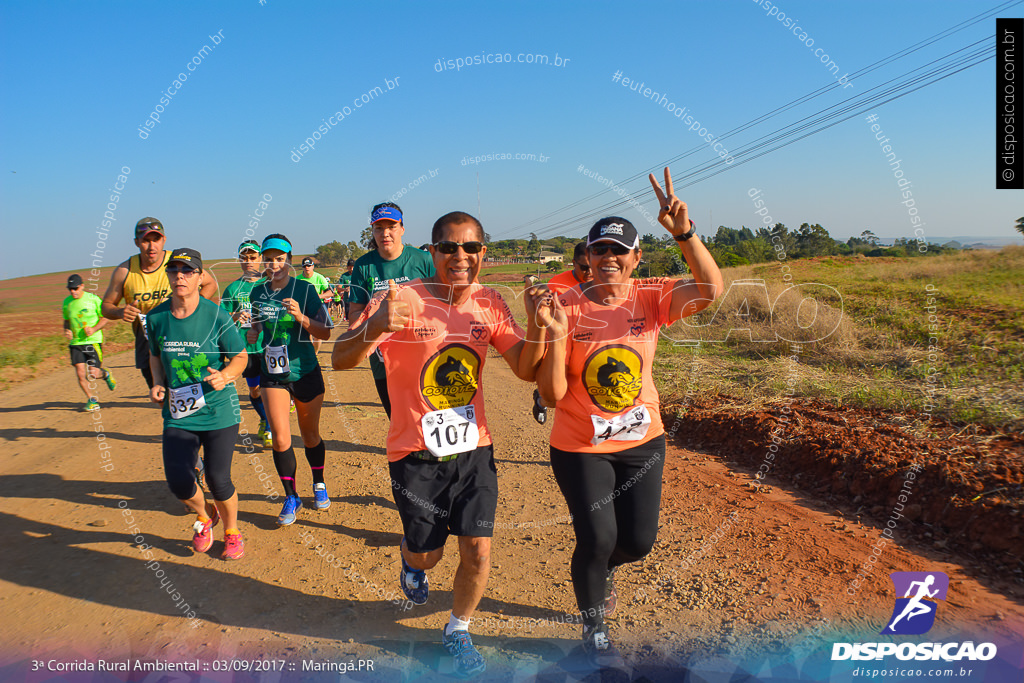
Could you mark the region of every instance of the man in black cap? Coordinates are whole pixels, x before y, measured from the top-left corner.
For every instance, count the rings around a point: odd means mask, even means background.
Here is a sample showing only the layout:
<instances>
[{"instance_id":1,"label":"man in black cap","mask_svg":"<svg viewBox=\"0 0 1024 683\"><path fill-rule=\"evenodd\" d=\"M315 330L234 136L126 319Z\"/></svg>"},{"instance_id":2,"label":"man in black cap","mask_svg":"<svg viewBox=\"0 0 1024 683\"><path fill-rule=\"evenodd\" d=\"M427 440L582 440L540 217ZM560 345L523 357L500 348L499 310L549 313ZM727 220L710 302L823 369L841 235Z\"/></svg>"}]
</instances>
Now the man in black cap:
<instances>
[{"instance_id":1,"label":"man in black cap","mask_svg":"<svg viewBox=\"0 0 1024 683\"><path fill-rule=\"evenodd\" d=\"M334 297L334 293L327 278L320 273L314 271L314 262L312 258L306 257L301 261L302 269L302 273L296 275L296 279L304 280L313 285L319 297L329 311L330 304ZM323 342L319 339L313 340L314 349L318 352Z\"/></svg>"},{"instance_id":2,"label":"man in black cap","mask_svg":"<svg viewBox=\"0 0 1024 683\"><path fill-rule=\"evenodd\" d=\"M112 320L122 319L132 325L136 340L135 365L141 372L149 387L153 387L153 379L149 364L149 353L145 332L145 318L148 313L170 295L170 288L165 270L170 257L170 251L164 249L166 238L161 222L157 218L145 217L137 222L134 241L139 250L139 254L132 256L117 267L112 275L108 288L102 299L102 313L105 318ZM216 301L218 285L211 271L205 280L199 293L205 298ZM124 301L124 307L119 306Z\"/></svg>"},{"instance_id":3,"label":"man in black cap","mask_svg":"<svg viewBox=\"0 0 1024 683\"><path fill-rule=\"evenodd\" d=\"M102 315L100 298L94 294L85 291L83 279L76 273L68 277L67 288L70 294L65 299L62 306L64 333L69 342L71 362L76 372L79 385L87 397L87 402L83 410L90 411L99 410L99 404L90 387L90 379L104 379L109 389L113 390L116 385L113 375L102 367L102 355L101 344L103 340L102 330L108 322Z\"/></svg>"}]
</instances>

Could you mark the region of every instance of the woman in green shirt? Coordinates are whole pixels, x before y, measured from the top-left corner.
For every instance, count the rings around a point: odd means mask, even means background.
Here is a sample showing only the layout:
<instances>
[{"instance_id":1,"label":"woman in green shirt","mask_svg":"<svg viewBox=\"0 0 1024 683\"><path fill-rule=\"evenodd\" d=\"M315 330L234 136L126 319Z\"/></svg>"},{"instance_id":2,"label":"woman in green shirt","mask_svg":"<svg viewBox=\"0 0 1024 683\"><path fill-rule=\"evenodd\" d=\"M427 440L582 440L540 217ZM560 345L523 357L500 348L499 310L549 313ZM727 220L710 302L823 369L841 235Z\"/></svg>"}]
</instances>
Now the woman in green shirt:
<instances>
[{"instance_id":1,"label":"woman in green shirt","mask_svg":"<svg viewBox=\"0 0 1024 683\"><path fill-rule=\"evenodd\" d=\"M200 287L204 278L201 256L196 250L184 248L173 251L165 268L171 291L170 297L150 311L145 320L154 383L149 398L163 407L163 459L166 478L172 492L198 515L194 526L193 547L198 552L207 552L213 544L213 528L223 517L225 532L224 559L241 559L245 549L237 524L238 497L231 479L231 463L240 420L240 411L233 383L242 373L247 363L247 355L242 340L230 315L216 304L200 296ZM204 453L207 482L214 500L212 505L206 501L202 489L197 486L194 471L201 446Z\"/></svg>"},{"instance_id":2,"label":"woman in green shirt","mask_svg":"<svg viewBox=\"0 0 1024 683\"><path fill-rule=\"evenodd\" d=\"M261 331L263 336L260 383L273 437L273 457L287 497L277 523L283 526L292 524L302 503L296 491L295 479L297 466L291 439L289 415L290 399L294 400L299 427L307 459L311 468L316 509L331 507L324 480L325 446L320 434L319 421L326 386L311 339L328 340L333 325L325 306L314 286L291 275L292 244L284 235L273 234L266 237L261 246L265 278L250 292L253 326L246 337L253 343Z\"/></svg>"}]
</instances>

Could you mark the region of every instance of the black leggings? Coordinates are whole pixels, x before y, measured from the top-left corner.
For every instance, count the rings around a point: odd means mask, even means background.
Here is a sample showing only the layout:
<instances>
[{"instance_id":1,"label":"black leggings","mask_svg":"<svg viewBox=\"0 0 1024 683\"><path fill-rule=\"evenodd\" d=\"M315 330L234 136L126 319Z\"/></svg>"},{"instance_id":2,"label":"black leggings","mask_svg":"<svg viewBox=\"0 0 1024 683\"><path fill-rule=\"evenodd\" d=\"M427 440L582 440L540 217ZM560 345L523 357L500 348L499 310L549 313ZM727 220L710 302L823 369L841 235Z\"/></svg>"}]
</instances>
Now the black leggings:
<instances>
[{"instance_id":1,"label":"black leggings","mask_svg":"<svg viewBox=\"0 0 1024 683\"><path fill-rule=\"evenodd\" d=\"M571 573L578 606L586 624L593 625L603 620L601 610L603 604L608 570L623 564L640 560L650 552L657 537L666 438L663 434L642 445L615 453L602 454L566 452L550 447L553 473L571 513L577 543L571 562Z\"/></svg>"},{"instance_id":2,"label":"black leggings","mask_svg":"<svg viewBox=\"0 0 1024 683\"><path fill-rule=\"evenodd\" d=\"M165 428L163 435L163 460L166 479L173 494L180 500L191 499L197 492L195 467L201 445L203 449L207 483L214 499L218 501L227 501L236 491L231 479L231 463L239 429L238 424L221 429L204 431L192 431L171 427Z\"/></svg>"}]
</instances>

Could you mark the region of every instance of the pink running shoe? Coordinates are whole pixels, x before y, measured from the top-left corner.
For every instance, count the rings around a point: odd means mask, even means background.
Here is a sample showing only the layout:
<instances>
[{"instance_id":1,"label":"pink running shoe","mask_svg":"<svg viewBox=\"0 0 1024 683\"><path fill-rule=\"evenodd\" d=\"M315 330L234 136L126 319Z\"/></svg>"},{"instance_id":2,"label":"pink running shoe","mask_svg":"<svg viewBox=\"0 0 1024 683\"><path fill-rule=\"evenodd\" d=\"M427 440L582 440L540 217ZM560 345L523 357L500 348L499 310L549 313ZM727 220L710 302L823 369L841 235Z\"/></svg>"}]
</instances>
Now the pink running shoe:
<instances>
[{"instance_id":1,"label":"pink running shoe","mask_svg":"<svg viewBox=\"0 0 1024 683\"><path fill-rule=\"evenodd\" d=\"M212 529L219 521L219 513L215 506L212 519L208 519L204 522L201 517L197 519L193 526L194 534L192 541L194 550L199 553L203 553L209 550L213 542L213 536Z\"/></svg>"},{"instance_id":2,"label":"pink running shoe","mask_svg":"<svg viewBox=\"0 0 1024 683\"><path fill-rule=\"evenodd\" d=\"M240 533L225 533L225 547L222 555L222 559L227 560L236 560L241 559L244 555L244 543Z\"/></svg>"}]
</instances>

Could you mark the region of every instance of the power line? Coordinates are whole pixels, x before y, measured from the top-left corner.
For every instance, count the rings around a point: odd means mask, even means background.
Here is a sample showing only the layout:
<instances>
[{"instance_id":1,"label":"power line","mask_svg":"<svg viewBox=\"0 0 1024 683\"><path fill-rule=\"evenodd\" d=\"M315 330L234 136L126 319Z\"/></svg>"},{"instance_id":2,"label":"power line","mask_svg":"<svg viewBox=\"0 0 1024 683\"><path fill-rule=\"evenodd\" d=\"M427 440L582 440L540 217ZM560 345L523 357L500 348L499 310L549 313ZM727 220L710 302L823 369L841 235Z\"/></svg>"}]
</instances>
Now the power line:
<instances>
[{"instance_id":1,"label":"power line","mask_svg":"<svg viewBox=\"0 0 1024 683\"><path fill-rule=\"evenodd\" d=\"M994 56L994 48L982 49L913 78L906 77L927 67L992 39L990 36L913 69L835 105L825 108L754 140L732 155L734 159L746 156L740 163L726 164L720 158L691 169L680 178L684 180L703 173L707 174L678 187L687 187L777 150L858 115L863 109L844 117L843 114L866 105L879 106L909 94L990 59ZM849 80L859 78L994 16L1024 0L1011 0L963 21L856 71ZM840 87L839 83L830 83L752 120L720 136L720 140L732 137L798 106ZM609 209L625 205L629 200L620 200L599 208L542 227L532 232L552 234L570 225L607 214ZM498 236L515 233L605 195L608 190L602 190L502 232ZM666 161L621 181L619 187L647 178L648 174L704 150L702 143ZM788 137L793 139L757 154L752 152ZM796 133L819 124L832 118L836 120L797 137ZM634 198L651 196L654 192L649 187L632 194ZM869 96L875 90L904 78L908 79L886 90ZM979 59L984 53L992 53ZM922 81L924 85L913 86Z\"/></svg>"}]
</instances>

